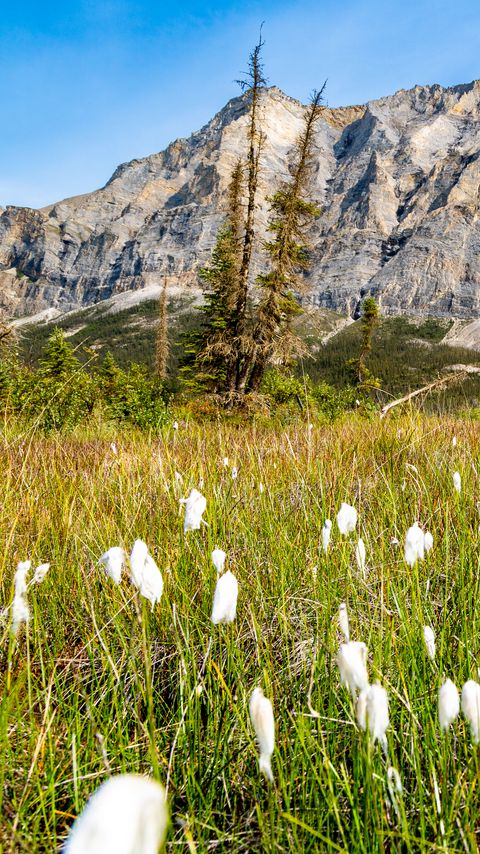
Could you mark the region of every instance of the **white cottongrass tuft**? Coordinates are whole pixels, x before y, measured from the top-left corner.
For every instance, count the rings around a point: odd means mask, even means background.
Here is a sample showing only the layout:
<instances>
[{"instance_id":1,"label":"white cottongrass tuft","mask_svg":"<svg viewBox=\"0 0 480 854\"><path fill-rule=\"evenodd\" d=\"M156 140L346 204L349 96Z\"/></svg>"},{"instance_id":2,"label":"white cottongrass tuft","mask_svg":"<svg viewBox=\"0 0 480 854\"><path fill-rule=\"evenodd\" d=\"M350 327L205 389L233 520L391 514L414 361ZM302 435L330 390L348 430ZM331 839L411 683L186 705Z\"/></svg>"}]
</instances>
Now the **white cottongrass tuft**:
<instances>
[{"instance_id":1,"label":"white cottongrass tuft","mask_svg":"<svg viewBox=\"0 0 480 854\"><path fill-rule=\"evenodd\" d=\"M226 455L223 459L223 466L224 468L228 468L229 464L229 459Z\"/></svg>"},{"instance_id":2,"label":"white cottongrass tuft","mask_svg":"<svg viewBox=\"0 0 480 854\"><path fill-rule=\"evenodd\" d=\"M212 552L211 557L218 574L223 573L226 557L226 552L219 548L215 548Z\"/></svg>"},{"instance_id":3,"label":"white cottongrass tuft","mask_svg":"<svg viewBox=\"0 0 480 854\"><path fill-rule=\"evenodd\" d=\"M233 466L231 472L231 476L233 480L237 479L238 475L238 470L236 466Z\"/></svg>"},{"instance_id":4,"label":"white cottongrass tuft","mask_svg":"<svg viewBox=\"0 0 480 854\"><path fill-rule=\"evenodd\" d=\"M177 420L176 420L172 423L172 427L174 431L177 431L179 427L179 425Z\"/></svg>"},{"instance_id":5,"label":"white cottongrass tuft","mask_svg":"<svg viewBox=\"0 0 480 854\"><path fill-rule=\"evenodd\" d=\"M125 560L125 555L124 551L121 547L115 546L109 549L99 558L98 563L101 563L105 568L106 573L116 584L120 584L122 572Z\"/></svg>"},{"instance_id":6,"label":"white cottongrass tuft","mask_svg":"<svg viewBox=\"0 0 480 854\"><path fill-rule=\"evenodd\" d=\"M440 688L438 694L438 714L440 727L443 731L447 731L449 727L459 714L460 708L460 700L458 691L453 681L448 678Z\"/></svg>"},{"instance_id":7,"label":"white cottongrass tuft","mask_svg":"<svg viewBox=\"0 0 480 854\"><path fill-rule=\"evenodd\" d=\"M180 504L185 504L184 532L191 530L198 530L201 526L203 513L205 512L207 503L205 498L198 490L194 488L186 499L180 499Z\"/></svg>"},{"instance_id":8,"label":"white cottongrass tuft","mask_svg":"<svg viewBox=\"0 0 480 854\"><path fill-rule=\"evenodd\" d=\"M341 603L339 606L338 615L338 623L339 627L345 638L345 641L348 643L350 639L349 624L348 614L347 607L345 603Z\"/></svg>"},{"instance_id":9,"label":"white cottongrass tuft","mask_svg":"<svg viewBox=\"0 0 480 854\"><path fill-rule=\"evenodd\" d=\"M337 657L337 663L340 672L341 682L350 689L353 697L355 700L357 690L362 691L368 687L368 676L366 668L367 656L367 648L364 642L350 641L340 645Z\"/></svg>"},{"instance_id":10,"label":"white cottongrass tuft","mask_svg":"<svg viewBox=\"0 0 480 854\"><path fill-rule=\"evenodd\" d=\"M416 521L408 530L406 536L404 558L407 565L413 567L418 560L424 560L425 544L425 535Z\"/></svg>"},{"instance_id":11,"label":"white cottongrass tuft","mask_svg":"<svg viewBox=\"0 0 480 854\"><path fill-rule=\"evenodd\" d=\"M461 705L462 711L469 724L470 724L472 739L475 744L478 744L480 740L480 685L473 680L469 680L464 685L462 689L461 700Z\"/></svg>"},{"instance_id":12,"label":"white cottongrass tuft","mask_svg":"<svg viewBox=\"0 0 480 854\"><path fill-rule=\"evenodd\" d=\"M271 757L274 751L275 739L275 727L272 704L270 700L265 697L261 688L255 688L252 693L249 704L250 717L259 747L259 769L267 778L272 783L273 777L271 766Z\"/></svg>"},{"instance_id":13,"label":"white cottongrass tuft","mask_svg":"<svg viewBox=\"0 0 480 854\"><path fill-rule=\"evenodd\" d=\"M455 471L453 474L453 482L454 488L457 492L459 495L461 492L461 476L459 472Z\"/></svg>"},{"instance_id":14,"label":"white cottongrass tuft","mask_svg":"<svg viewBox=\"0 0 480 854\"><path fill-rule=\"evenodd\" d=\"M452 438L452 447L455 448L457 444L457 437L454 435Z\"/></svg>"},{"instance_id":15,"label":"white cottongrass tuft","mask_svg":"<svg viewBox=\"0 0 480 854\"><path fill-rule=\"evenodd\" d=\"M435 659L436 648L435 641L435 635L433 629L429 626L423 626L423 633L426 650L429 657L432 661Z\"/></svg>"},{"instance_id":16,"label":"white cottongrass tuft","mask_svg":"<svg viewBox=\"0 0 480 854\"><path fill-rule=\"evenodd\" d=\"M141 776L132 774L123 774L112 778L103 783L91 797L80 816L74 822L63 849L64 854L145 854L157 854L164 839L168 822L168 814L165 791L159 783Z\"/></svg>"},{"instance_id":17,"label":"white cottongrass tuft","mask_svg":"<svg viewBox=\"0 0 480 854\"><path fill-rule=\"evenodd\" d=\"M231 623L235 620L238 594L238 584L237 580L231 571L227 570L228 571L218 577L214 595L211 619L214 625Z\"/></svg>"},{"instance_id":18,"label":"white cottongrass tuft","mask_svg":"<svg viewBox=\"0 0 480 854\"><path fill-rule=\"evenodd\" d=\"M366 555L366 551L364 542L362 538L359 538L356 548L355 553L356 560L358 568L361 573L365 578Z\"/></svg>"},{"instance_id":19,"label":"white cottongrass tuft","mask_svg":"<svg viewBox=\"0 0 480 854\"><path fill-rule=\"evenodd\" d=\"M332 527L332 523L330 519L326 519L323 526L322 531L322 548L324 553L327 553L329 547Z\"/></svg>"},{"instance_id":20,"label":"white cottongrass tuft","mask_svg":"<svg viewBox=\"0 0 480 854\"><path fill-rule=\"evenodd\" d=\"M38 584L42 583L48 573L50 566L50 562L45 563L41 564L35 569L34 574L32 579L32 583Z\"/></svg>"},{"instance_id":21,"label":"white cottongrass tuft","mask_svg":"<svg viewBox=\"0 0 480 854\"><path fill-rule=\"evenodd\" d=\"M163 591L163 579L159 569L151 555L149 554L147 546L144 541L137 539L134 544L130 555L131 577L132 582L139 590L140 594L149 600L152 606L152 611L154 606L161 598Z\"/></svg>"},{"instance_id":22,"label":"white cottongrass tuft","mask_svg":"<svg viewBox=\"0 0 480 854\"><path fill-rule=\"evenodd\" d=\"M118 454L117 446L115 442L111 442L110 447L110 448L112 452L115 456Z\"/></svg>"},{"instance_id":23,"label":"white cottongrass tuft","mask_svg":"<svg viewBox=\"0 0 480 854\"><path fill-rule=\"evenodd\" d=\"M433 536L431 532L427 531L424 536L424 549L425 553L429 553L433 546Z\"/></svg>"},{"instance_id":24,"label":"white cottongrass tuft","mask_svg":"<svg viewBox=\"0 0 480 854\"><path fill-rule=\"evenodd\" d=\"M357 521L357 512L355 508L347 503L343 502L337 515L337 524L341 534L346 535L352 533L355 529Z\"/></svg>"},{"instance_id":25,"label":"white cottongrass tuft","mask_svg":"<svg viewBox=\"0 0 480 854\"><path fill-rule=\"evenodd\" d=\"M12 605L12 614L11 631L13 635L16 635L22 623L27 623L29 619L29 609L26 596L27 588L27 576L32 565L30 560L18 563L14 579L14 597Z\"/></svg>"},{"instance_id":26,"label":"white cottongrass tuft","mask_svg":"<svg viewBox=\"0 0 480 854\"><path fill-rule=\"evenodd\" d=\"M389 726L389 719L388 696L386 689L379 684L371 685L366 693L366 721L369 731L374 743L379 741L386 755L387 753L387 744L386 731Z\"/></svg>"}]
</instances>

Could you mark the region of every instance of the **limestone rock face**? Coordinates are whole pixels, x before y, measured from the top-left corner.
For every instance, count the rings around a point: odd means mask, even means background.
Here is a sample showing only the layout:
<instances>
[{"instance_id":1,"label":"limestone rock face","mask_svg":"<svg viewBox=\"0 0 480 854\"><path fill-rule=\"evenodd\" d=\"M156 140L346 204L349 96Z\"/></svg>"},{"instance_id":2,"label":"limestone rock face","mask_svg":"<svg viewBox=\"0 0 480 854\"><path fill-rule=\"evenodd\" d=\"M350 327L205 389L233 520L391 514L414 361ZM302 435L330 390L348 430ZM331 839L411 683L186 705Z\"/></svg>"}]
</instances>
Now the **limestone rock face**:
<instances>
[{"instance_id":1,"label":"limestone rock face","mask_svg":"<svg viewBox=\"0 0 480 854\"><path fill-rule=\"evenodd\" d=\"M480 173L480 82L470 84L446 89L436 85L402 91L360 107L325 109L318 125L312 198L319 203L323 213L311 228L312 268L308 274L309 302L355 316L365 295L374 294L384 312L471 318L480 310L480 224L478 214ZM199 132L171 144L165 151L119 166L105 187L95 192L62 201L41 210L13 207L0 210L0 308L10 316L32 315L49 308L67 311L127 291L159 284L165 275L172 288L198 288L197 268L207 261L225 210L225 194L232 168L238 157L244 155L248 105L244 96L234 99ZM294 141L302 125L303 106L273 87L262 93L262 121L267 140L262 157L261 200L257 214L258 232L256 270L262 268L261 243L268 216L268 197L288 173Z\"/></svg>"}]
</instances>

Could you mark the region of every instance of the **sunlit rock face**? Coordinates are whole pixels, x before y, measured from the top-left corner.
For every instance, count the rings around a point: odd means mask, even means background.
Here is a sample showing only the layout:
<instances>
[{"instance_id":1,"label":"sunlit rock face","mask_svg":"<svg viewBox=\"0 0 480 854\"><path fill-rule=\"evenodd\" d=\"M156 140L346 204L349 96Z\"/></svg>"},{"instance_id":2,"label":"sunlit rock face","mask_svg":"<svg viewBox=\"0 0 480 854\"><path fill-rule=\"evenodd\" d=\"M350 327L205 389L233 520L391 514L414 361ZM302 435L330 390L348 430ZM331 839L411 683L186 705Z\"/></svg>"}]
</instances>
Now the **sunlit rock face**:
<instances>
[{"instance_id":1,"label":"sunlit rock face","mask_svg":"<svg viewBox=\"0 0 480 854\"><path fill-rule=\"evenodd\" d=\"M386 314L402 313L473 318L480 308L480 229L478 215L480 171L480 82L446 89L436 85L399 92L363 106L325 110L318 125L311 195L323 211L310 230L313 264L308 276L310 303L356 316L363 296L373 293ZM225 210L225 194L233 165L244 152L248 105L242 96L231 101L199 132L171 144L165 151L119 166L105 187L97 191L62 201L41 210L12 207L0 210L0 307L9 316L31 315L49 308L65 310L93 303L122 292L160 283L166 275L170 288L198 288L197 269L207 261ZM262 155L261 203L257 212L257 248L253 274L262 267L261 244L268 216L268 198L288 173L294 142L302 124L303 105L272 87L262 95L262 122L267 141Z\"/></svg>"}]
</instances>

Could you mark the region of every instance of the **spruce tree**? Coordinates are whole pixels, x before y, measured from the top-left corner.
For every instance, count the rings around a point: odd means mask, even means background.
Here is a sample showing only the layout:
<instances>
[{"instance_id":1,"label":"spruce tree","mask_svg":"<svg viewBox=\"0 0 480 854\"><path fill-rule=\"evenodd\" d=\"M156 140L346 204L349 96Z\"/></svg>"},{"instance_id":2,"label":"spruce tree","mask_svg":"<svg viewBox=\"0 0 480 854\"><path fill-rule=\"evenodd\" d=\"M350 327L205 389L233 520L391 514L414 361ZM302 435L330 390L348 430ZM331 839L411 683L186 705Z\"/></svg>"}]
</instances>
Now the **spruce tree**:
<instances>
[{"instance_id":1,"label":"spruce tree","mask_svg":"<svg viewBox=\"0 0 480 854\"><path fill-rule=\"evenodd\" d=\"M167 281L165 277L160 297L159 306L159 313L156 340L155 357L155 374L162 380L166 379L167 371L167 365L169 352L168 329L168 309L167 286Z\"/></svg>"},{"instance_id":2,"label":"spruce tree","mask_svg":"<svg viewBox=\"0 0 480 854\"><path fill-rule=\"evenodd\" d=\"M320 212L317 206L306 198L312 173L315 127L320 115L325 83L321 90L313 93L310 105L305 112L304 127L296 143L290 177L269 201L271 214L268 230L272 235L272 240L265 242L264 248L270 259L270 270L256 279L262 294L256 309L254 333L255 347L251 361L247 390L255 391L259 389L266 367L276 348L285 343L286 336L293 338L290 327L293 316L301 311L296 295L304 287L297 274L309 267L308 248L305 239L307 229L311 222Z\"/></svg>"}]
</instances>

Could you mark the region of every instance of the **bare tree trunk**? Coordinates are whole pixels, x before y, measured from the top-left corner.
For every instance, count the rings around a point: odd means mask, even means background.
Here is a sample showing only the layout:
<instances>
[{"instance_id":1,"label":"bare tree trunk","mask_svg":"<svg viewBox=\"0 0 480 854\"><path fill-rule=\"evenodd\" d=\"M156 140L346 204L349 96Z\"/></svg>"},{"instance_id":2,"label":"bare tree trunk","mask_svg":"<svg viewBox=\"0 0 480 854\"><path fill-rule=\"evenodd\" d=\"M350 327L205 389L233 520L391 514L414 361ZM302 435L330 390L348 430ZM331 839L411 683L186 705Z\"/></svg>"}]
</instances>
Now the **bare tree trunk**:
<instances>
[{"instance_id":1,"label":"bare tree trunk","mask_svg":"<svg viewBox=\"0 0 480 854\"><path fill-rule=\"evenodd\" d=\"M167 279L165 278L160 297L159 306L159 312L156 341L155 364L155 370L156 374L160 379L165 380L167 373L167 365L169 352L168 331L168 315L167 292Z\"/></svg>"}]
</instances>

